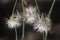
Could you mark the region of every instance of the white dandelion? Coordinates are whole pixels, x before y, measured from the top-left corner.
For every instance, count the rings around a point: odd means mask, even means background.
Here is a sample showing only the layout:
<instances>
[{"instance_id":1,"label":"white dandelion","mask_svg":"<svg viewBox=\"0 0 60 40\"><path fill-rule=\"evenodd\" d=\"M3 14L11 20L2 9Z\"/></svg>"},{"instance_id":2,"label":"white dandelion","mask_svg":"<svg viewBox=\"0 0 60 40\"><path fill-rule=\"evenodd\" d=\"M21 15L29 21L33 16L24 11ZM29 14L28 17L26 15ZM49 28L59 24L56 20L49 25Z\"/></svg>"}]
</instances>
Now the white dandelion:
<instances>
[{"instance_id":1,"label":"white dandelion","mask_svg":"<svg viewBox=\"0 0 60 40\"><path fill-rule=\"evenodd\" d=\"M15 2L12 12L12 14L9 19L8 18L6 22L8 23L5 23L9 26L8 27L12 29L13 27L15 30L15 32L16 40L18 40L17 37L17 27L21 26L21 16L17 10L15 14L14 11L15 13L15 9L17 4L17 0L15 0Z\"/></svg>"},{"instance_id":2,"label":"white dandelion","mask_svg":"<svg viewBox=\"0 0 60 40\"><path fill-rule=\"evenodd\" d=\"M36 20L36 23L34 25L34 29L39 29L37 31L41 32L41 33L45 31L46 32L50 30L50 27L51 23L50 18L46 17L45 17L42 15L40 19Z\"/></svg>"},{"instance_id":3,"label":"white dandelion","mask_svg":"<svg viewBox=\"0 0 60 40\"><path fill-rule=\"evenodd\" d=\"M52 11L53 7L55 3L55 0L53 0L52 6L51 7L47 16L44 17L42 14L40 18L39 19L39 21L38 19L34 25L34 29L39 29L36 31L43 32L43 40L47 40L47 36L48 30L49 32L51 28L51 24L50 15ZM37 1L35 0L36 6L40 14L40 12L38 6ZM44 35L44 31L45 33L45 38Z\"/></svg>"},{"instance_id":4,"label":"white dandelion","mask_svg":"<svg viewBox=\"0 0 60 40\"><path fill-rule=\"evenodd\" d=\"M12 14L10 18L8 20L7 18L7 23L9 27L9 28L13 28L17 27L21 25L20 20L21 22L21 16L18 12L17 10L17 14Z\"/></svg>"},{"instance_id":5,"label":"white dandelion","mask_svg":"<svg viewBox=\"0 0 60 40\"><path fill-rule=\"evenodd\" d=\"M37 18L37 12L36 7L30 6L27 8L25 8L26 14L25 18L26 16L26 23L33 24Z\"/></svg>"},{"instance_id":6,"label":"white dandelion","mask_svg":"<svg viewBox=\"0 0 60 40\"><path fill-rule=\"evenodd\" d=\"M44 15L41 15L41 17L37 17L40 19L36 20L36 22L34 24L34 28L36 31L36 28L38 32L44 33L45 32L47 36L48 31L50 31L51 27L51 22L50 18L45 16L44 18ZM43 38L44 40L46 39L44 38Z\"/></svg>"},{"instance_id":7,"label":"white dandelion","mask_svg":"<svg viewBox=\"0 0 60 40\"><path fill-rule=\"evenodd\" d=\"M16 28L20 26L21 26L21 16L17 10L17 14L12 14L10 18L8 20L7 18L7 23L5 24L7 24L9 28L13 29L14 27L15 31L16 39L17 40L17 29Z\"/></svg>"},{"instance_id":8,"label":"white dandelion","mask_svg":"<svg viewBox=\"0 0 60 40\"><path fill-rule=\"evenodd\" d=\"M34 25L34 29L36 30L37 28L37 32L43 33L43 40L46 40L47 38L47 34L49 30L50 32L51 26L51 21L49 17L45 16L43 14L39 16L42 16L37 18L40 18L37 20L36 21ZM45 36L44 34L45 31Z\"/></svg>"}]
</instances>

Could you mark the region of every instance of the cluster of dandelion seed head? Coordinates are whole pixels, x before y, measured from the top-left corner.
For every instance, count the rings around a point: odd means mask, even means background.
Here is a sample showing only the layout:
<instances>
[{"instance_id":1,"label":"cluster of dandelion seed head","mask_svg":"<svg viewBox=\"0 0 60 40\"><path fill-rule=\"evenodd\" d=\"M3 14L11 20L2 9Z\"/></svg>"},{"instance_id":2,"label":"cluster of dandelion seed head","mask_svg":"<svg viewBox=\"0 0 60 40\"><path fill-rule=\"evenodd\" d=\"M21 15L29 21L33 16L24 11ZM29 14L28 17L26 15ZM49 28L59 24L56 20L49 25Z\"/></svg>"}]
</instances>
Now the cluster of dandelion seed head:
<instances>
[{"instance_id":1,"label":"cluster of dandelion seed head","mask_svg":"<svg viewBox=\"0 0 60 40\"><path fill-rule=\"evenodd\" d=\"M42 14L40 18L39 16L39 18L34 25L34 29L37 29L37 31L42 32L46 31L45 32L47 33L51 28L50 29L51 23L51 22L50 18L46 16L45 18Z\"/></svg>"},{"instance_id":2,"label":"cluster of dandelion seed head","mask_svg":"<svg viewBox=\"0 0 60 40\"><path fill-rule=\"evenodd\" d=\"M30 6L27 8L25 8L26 14L26 23L27 23L31 24L34 23L37 18L37 13L36 15L37 12L36 7Z\"/></svg>"},{"instance_id":3,"label":"cluster of dandelion seed head","mask_svg":"<svg viewBox=\"0 0 60 40\"><path fill-rule=\"evenodd\" d=\"M10 18L8 20L7 18L7 23L10 29L11 28L15 28L17 25L17 27L21 25L20 20L21 20L21 16L17 10L17 14L12 14Z\"/></svg>"},{"instance_id":4,"label":"cluster of dandelion seed head","mask_svg":"<svg viewBox=\"0 0 60 40\"><path fill-rule=\"evenodd\" d=\"M39 14L37 11L36 7L30 6L27 8L25 8L26 13L25 17L26 19L26 23L27 23L31 24L35 27L33 28L38 30L36 31L45 32L43 31L48 32L51 28L50 29L51 23L51 21L49 17L42 15L44 14L40 15ZM41 16L41 17L40 18L40 16Z\"/></svg>"}]
</instances>

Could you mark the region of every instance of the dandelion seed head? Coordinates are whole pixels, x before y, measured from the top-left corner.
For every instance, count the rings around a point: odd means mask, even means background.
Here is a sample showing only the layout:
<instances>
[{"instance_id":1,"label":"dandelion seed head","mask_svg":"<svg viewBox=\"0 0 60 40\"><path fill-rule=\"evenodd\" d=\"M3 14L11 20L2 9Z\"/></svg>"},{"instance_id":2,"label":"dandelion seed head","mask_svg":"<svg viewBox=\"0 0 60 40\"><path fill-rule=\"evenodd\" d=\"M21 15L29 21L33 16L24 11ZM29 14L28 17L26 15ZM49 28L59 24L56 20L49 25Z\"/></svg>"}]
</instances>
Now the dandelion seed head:
<instances>
[{"instance_id":1,"label":"dandelion seed head","mask_svg":"<svg viewBox=\"0 0 60 40\"><path fill-rule=\"evenodd\" d=\"M37 16L36 12L37 13L36 7L29 6L28 8L25 8L26 10L27 15L26 13L26 20L27 18L26 23L30 23L30 24L35 22L35 21L37 17L36 14Z\"/></svg>"},{"instance_id":2,"label":"dandelion seed head","mask_svg":"<svg viewBox=\"0 0 60 40\"><path fill-rule=\"evenodd\" d=\"M49 17L42 15L44 14L40 15L39 14L37 11L36 7L29 6L28 8L25 8L26 14L26 20L27 18L26 23L27 23L31 24L35 27L33 28L38 30L36 31L43 32L45 32L43 31L48 32L51 28L50 29L51 23L51 21ZM40 16L41 16L41 17L40 18ZM34 24L32 24L32 23L33 23Z\"/></svg>"},{"instance_id":3,"label":"dandelion seed head","mask_svg":"<svg viewBox=\"0 0 60 40\"><path fill-rule=\"evenodd\" d=\"M21 25L20 22L21 17L19 13L18 12L17 10L17 14L12 14L10 18L8 20L7 18L7 23L9 28L13 28L17 27Z\"/></svg>"},{"instance_id":4,"label":"dandelion seed head","mask_svg":"<svg viewBox=\"0 0 60 40\"><path fill-rule=\"evenodd\" d=\"M43 31L47 32L51 29L50 25L51 27L51 22L49 17L45 17L42 15L40 19L36 21L36 23L34 25L34 29L37 29L37 31L41 32L45 32Z\"/></svg>"}]
</instances>

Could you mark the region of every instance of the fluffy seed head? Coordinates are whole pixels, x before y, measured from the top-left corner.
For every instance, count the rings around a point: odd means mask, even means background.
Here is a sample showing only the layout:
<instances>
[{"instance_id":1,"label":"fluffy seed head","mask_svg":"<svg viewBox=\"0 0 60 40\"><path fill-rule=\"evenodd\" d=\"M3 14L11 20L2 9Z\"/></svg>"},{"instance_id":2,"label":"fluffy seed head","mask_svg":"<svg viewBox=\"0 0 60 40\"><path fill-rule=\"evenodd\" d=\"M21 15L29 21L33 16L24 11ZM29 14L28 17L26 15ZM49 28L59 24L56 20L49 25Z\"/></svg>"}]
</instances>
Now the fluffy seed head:
<instances>
[{"instance_id":1,"label":"fluffy seed head","mask_svg":"<svg viewBox=\"0 0 60 40\"><path fill-rule=\"evenodd\" d=\"M28 8L25 8L26 12L26 20L27 18L26 23L32 24L33 23L34 23L37 18L36 14L37 16L36 12L37 13L36 7L29 6Z\"/></svg>"},{"instance_id":2,"label":"fluffy seed head","mask_svg":"<svg viewBox=\"0 0 60 40\"><path fill-rule=\"evenodd\" d=\"M34 25L34 29L38 29L36 30L40 32L45 32L43 31L47 32L51 29L50 25L51 27L51 22L49 17L44 17L42 14L41 17L39 20L38 19Z\"/></svg>"},{"instance_id":3,"label":"fluffy seed head","mask_svg":"<svg viewBox=\"0 0 60 40\"><path fill-rule=\"evenodd\" d=\"M9 27L9 28L13 28L17 27L21 25L20 22L21 17L19 13L18 12L17 10L17 14L12 14L10 18L8 20L7 18L7 23Z\"/></svg>"}]
</instances>

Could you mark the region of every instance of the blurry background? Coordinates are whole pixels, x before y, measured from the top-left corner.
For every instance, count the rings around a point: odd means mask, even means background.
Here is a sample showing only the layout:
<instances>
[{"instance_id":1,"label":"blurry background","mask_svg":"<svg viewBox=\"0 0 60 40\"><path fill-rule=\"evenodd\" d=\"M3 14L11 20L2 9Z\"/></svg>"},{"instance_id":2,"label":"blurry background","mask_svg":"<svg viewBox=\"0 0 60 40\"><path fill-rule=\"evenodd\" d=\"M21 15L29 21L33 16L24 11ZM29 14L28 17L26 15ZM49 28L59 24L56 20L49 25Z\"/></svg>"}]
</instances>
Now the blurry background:
<instances>
[{"instance_id":1,"label":"blurry background","mask_svg":"<svg viewBox=\"0 0 60 40\"><path fill-rule=\"evenodd\" d=\"M15 33L14 33L14 29L11 29L7 27L7 25L5 24L6 22L5 22L7 17L9 17L11 14L14 5L15 0L0 0L0 40L15 40ZM56 0L52 13L51 13L51 20L52 20L52 29L51 29L51 33L48 34L48 40L60 40L60 0ZM39 8L41 12L48 14L48 12L50 8L53 1L53 0L37 0L39 6ZM25 28L25 34L27 34L28 32L32 32L33 31L33 29L31 25L27 24L25 25L26 28ZM17 3L16 9L18 9L20 13L22 10L21 8L22 6L21 6L21 0L18 0L18 3ZM18 38L20 40L21 39L21 35L22 35L22 26L20 28L17 28L17 31L18 31ZM29 5L35 5L35 3L34 0L26 0L28 2ZM42 36L42 35L39 35ZM39 39L42 40L42 39ZM27 31L27 30L29 30ZM40 37L41 38L41 37Z\"/></svg>"}]
</instances>

